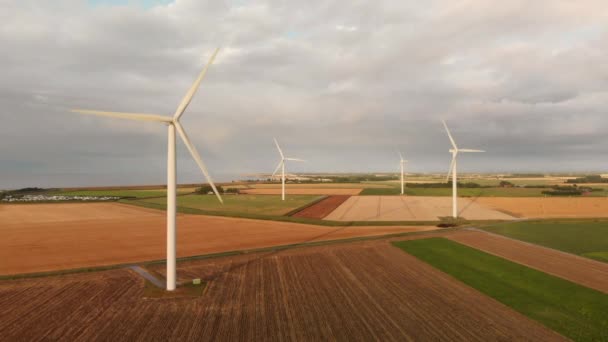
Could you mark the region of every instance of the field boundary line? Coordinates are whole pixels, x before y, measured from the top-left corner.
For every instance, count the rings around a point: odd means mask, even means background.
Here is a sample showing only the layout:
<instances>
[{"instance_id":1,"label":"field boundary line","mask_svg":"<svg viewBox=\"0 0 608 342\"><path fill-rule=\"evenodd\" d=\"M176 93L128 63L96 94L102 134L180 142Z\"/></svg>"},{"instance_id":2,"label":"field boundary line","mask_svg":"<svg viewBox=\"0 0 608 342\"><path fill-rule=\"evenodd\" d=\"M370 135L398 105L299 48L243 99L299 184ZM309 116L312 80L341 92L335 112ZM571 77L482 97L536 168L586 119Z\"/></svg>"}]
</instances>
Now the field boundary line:
<instances>
[{"instance_id":1,"label":"field boundary line","mask_svg":"<svg viewBox=\"0 0 608 342\"><path fill-rule=\"evenodd\" d=\"M600 265L608 266L608 263L603 262L589 258L584 257L579 255L567 252L553 248L513 238L496 233L486 231L482 229L474 227L466 227L462 230L468 230L488 234L497 237L518 242L527 245L544 249L559 253L567 256L572 257L589 262L596 263Z\"/></svg>"},{"instance_id":2,"label":"field boundary line","mask_svg":"<svg viewBox=\"0 0 608 342\"><path fill-rule=\"evenodd\" d=\"M329 195L322 195L321 197L317 199L299 207L292 210L281 216L288 216L290 217L305 209L306 209L330 197Z\"/></svg>"}]
</instances>

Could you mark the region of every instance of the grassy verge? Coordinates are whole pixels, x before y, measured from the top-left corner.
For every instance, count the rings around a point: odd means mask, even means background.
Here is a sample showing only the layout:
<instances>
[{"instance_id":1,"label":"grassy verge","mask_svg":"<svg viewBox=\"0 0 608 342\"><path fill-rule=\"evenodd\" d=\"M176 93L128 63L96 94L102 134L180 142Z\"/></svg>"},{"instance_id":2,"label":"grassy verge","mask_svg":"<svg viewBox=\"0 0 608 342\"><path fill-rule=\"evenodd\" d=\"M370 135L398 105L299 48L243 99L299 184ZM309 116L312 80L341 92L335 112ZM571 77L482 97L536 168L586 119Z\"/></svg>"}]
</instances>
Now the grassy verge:
<instances>
[{"instance_id":1,"label":"grassy verge","mask_svg":"<svg viewBox=\"0 0 608 342\"><path fill-rule=\"evenodd\" d=\"M519 312L576 341L608 341L608 295L483 252L443 238L431 238L427 239L395 242L394 245L485 294L497 300Z\"/></svg>"},{"instance_id":2,"label":"grassy verge","mask_svg":"<svg viewBox=\"0 0 608 342\"><path fill-rule=\"evenodd\" d=\"M525 221L501 224L501 225L480 228L490 232L495 233L516 239L571 253L601 261L608 262L608 220L580 220L572 219L570 220L559 220Z\"/></svg>"}]
</instances>

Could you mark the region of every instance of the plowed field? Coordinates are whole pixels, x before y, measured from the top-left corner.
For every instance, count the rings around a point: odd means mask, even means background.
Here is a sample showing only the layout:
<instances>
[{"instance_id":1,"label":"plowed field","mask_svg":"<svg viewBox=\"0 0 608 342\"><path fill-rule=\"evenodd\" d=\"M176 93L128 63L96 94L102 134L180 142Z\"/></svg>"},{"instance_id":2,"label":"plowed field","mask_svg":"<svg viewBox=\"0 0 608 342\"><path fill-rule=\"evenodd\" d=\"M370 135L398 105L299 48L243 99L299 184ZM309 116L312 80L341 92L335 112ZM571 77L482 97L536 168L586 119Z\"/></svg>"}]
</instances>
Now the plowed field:
<instances>
[{"instance_id":1,"label":"plowed field","mask_svg":"<svg viewBox=\"0 0 608 342\"><path fill-rule=\"evenodd\" d=\"M330 196L300 211L293 215L295 217L314 218L321 219L327 216L348 199L351 196L341 196L337 195L335 196Z\"/></svg>"},{"instance_id":2,"label":"plowed field","mask_svg":"<svg viewBox=\"0 0 608 342\"><path fill-rule=\"evenodd\" d=\"M0 282L0 330L5 340L56 340L79 341L104 340L190 340L197 341L238 340L247 341L270 340L287 340L476 341L506 340L521 341L563 341L561 336L384 242L298 249L271 254L252 255L179 264L179 275L183 278L201 277L210 283L202 297L191 299L142 299L143 280L129 270L116 270L87 274Z\"/></svg>"}]
</instances>

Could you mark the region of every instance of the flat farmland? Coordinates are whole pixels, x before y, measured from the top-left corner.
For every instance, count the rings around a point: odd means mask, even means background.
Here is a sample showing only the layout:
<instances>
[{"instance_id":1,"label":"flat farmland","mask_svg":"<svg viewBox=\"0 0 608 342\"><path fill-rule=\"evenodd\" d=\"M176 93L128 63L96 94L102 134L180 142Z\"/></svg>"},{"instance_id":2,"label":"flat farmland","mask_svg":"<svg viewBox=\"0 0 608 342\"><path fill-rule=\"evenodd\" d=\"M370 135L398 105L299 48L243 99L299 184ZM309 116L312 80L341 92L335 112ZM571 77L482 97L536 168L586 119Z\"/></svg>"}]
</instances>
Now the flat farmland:
<instances>
[{"instance_id":1,"label":"flat farmland","mask_svg":"<svg viewBox=\"0 0 608 342\"><path fill-rule=\"evenodd\" d=\"M337 195L333 195L335 196L330 196L294 214L293 216L296 217L312 218L321 219L327 216L343 203L351 196Z\"/></svg>"},{"instance_id":2,"label":"flat farmland","mask_svg":"<svg viewBox=\"0 0 608 342\"><path fill-rule=\"evenodd\" d=\"M389 188L393 187L389 184L375 183L360 182L362 183L314 183L306 184L307 183L300 184L286 184L286 188L289 190L290 189L325 188L330 189L353 189L376 188ZM258 188L256 189L270 188L281 189L281 183L260 183L258 184L251 184L250 188Z\"/></svg>"},{"instance_id":3,"label":"flat farmland","mask_svg":"<svg viewBox=\"0 0 608 342\"><path fill-rule=\"evenodd\" d=\"M460 243L541 271L582 285L608 294L608 263L601 262L523 242L497 235L478 231L463 231L456 234L451 234L445 237Z\"/></svg>"},{"instance_id":4,"label":"flat farmland","mask_svg":"<svg viewBox=\"0 0 608 342\"><path fill-rule=\"evenodd\" d=\"M201 195L193 194L191 195L179 196L177 199L177 206L179 207L229 213L263 214L268 215L283 215L291 211L321 198L319 195L295 195L287 196L284 202L279 195L226 195L222 197L224 202L220 203L214 195ZM160 197L158 198L144 199L139 202L142 202L166 205L166 197Z\"/></svg>"},{"instance_id":5,"label":"flat farmland","mask_svg":"<svg viewBox=\"0 0 608 342\"><path fill-rule=\"evenodd\" d=\"M360 188L331 188L327 187L321 188L302 188L286 189L286 196L293 195L357 195L363 190ZM254 188L252 189L241 189L240 192L245 194L268 195L281 195L281 188Z\"/></svg>"},{"instance_id":6,"label":"flat farmland","mask_svg":"<svg viewBox=\"0 0 608 342\"><path fill-rule=\"evenodd\" d=\"M142 299L144 281L132 272L124 269L94 273L0 282L0 330L6 340L63 339L73 341L110 340L372 340L392 341L413 340L485 341L498 340L537 341L563 341L563 337L411 256L383 242L367 243L294 249L280 252L190 262L178 264L178 274L182 279L201 278L209 283L202 297L191 299Z\"/></svg>"},{"instance_id":7,"label":"flat farmland","mask_svg":"<svg viewBox=\"0 0 608 342\"><path fill-rule=\"evenodd\" d=\"M28 273L165 259L166 241L166 223L165 212L114 203L67 204L32 204L0 205L0 275ZM385 226L381 227L331 227L279 222L184 214L177 216L177 247L178 257L307 242L430 230L436 227Z\"/></svg>"},{"instance_id":8,"label":"flat farmland","mask_svg":"<svg viewBox=\"0 0 608 342\"><path fill-rule=\"evenodd\" d=\"M481 197L476 199L479 204L502 211L511 213L516 216L530 218L581 218L608 217L608 197L572 197L562 198L550 197L528 198L519 198L515 199L509 198L495 198Z\"/></svg>"},{"instance_id":9,"label":"flat farmland","mask_svg":"<svg viewBox=\"0 0 608 342\"><path fill-rule=\"evenodd\" d=\"M339 221L435 221L444 216L451 216L451 198L443 197L421 197L399 196L352 196L324 219ZM476 201L466 198L458 198L460 216L471 220L511 220L515 218L505 213L480 204Z\"/></svg>"}]
</instances>

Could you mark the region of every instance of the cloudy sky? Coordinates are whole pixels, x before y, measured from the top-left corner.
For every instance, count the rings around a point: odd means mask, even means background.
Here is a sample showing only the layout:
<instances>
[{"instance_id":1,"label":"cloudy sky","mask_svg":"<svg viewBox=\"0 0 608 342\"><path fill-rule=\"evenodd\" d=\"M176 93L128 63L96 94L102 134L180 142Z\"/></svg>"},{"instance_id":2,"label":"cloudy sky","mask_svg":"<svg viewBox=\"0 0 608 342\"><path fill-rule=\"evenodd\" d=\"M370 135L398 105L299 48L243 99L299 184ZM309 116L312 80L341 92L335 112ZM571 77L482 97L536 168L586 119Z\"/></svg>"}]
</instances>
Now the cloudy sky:
<instances>
[{"instance_id":1,"label":"cloudy sky","mask_svg":"<svg viewBox=\"0 0 608 342\"><path fill-rule=\"evenodd\" d=\"M292 167L291 171L314 172L392 171L398 168L397 148L408 157L411 171L446 171L449 163L449 142L439 121L446 118L460 146L489 150L485 155L466 155L460 160L461 171L507 172L512 171L605 171L608 167L608 3L604 0L582 0L492 1L488 0L416 1L332 1L68 0L0 0L0 188L163 183L165 177L166 129L163 125L81 116L69 112L70 107L170 115L216 46L223 47L182 120L213 174L221 180L247 173L272 171L278 159L271 137L277 136L287 154L310 161ZM201 181L195 165L179 142L179 182Z\"/></svg>"}]
</instances>

